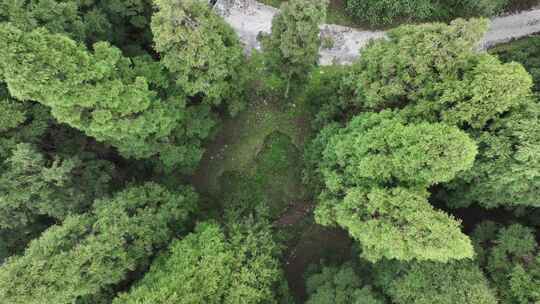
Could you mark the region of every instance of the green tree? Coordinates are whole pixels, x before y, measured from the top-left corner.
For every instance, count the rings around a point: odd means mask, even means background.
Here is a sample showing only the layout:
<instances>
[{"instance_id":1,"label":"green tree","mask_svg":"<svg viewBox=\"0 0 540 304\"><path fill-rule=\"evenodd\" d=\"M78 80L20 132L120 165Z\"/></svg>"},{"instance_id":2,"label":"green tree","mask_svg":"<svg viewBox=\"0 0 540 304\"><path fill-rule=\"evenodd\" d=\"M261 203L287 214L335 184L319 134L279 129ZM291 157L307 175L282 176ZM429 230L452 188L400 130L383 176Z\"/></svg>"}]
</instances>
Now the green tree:
<instances>
[{"instance_id":1,"label":"green tree","mask_svg":"<svg viewBox=\"0 0 540 304\"><path fill-rule=\"evenodd\" d=\"M305 80L306 75L317 65L319 57L319 50L321 43L319 35L319 25L323 23L326 17L327 0L291 0L282 4L279 14L275 16L272 22L272 31L270 35L263 37L262 42L262 46L268 66L271 72L279 74L286 86L284 95L287 99L292 84L298 84Z\"/></svg>"},{"instance_id":2,"label":"green tree","mask_svg":"<svg viewBox=\"0 0 540 304\"><path fill-rule=\"evenodd\" d=\"M494 293L490 288L487 280L481 270L471 261L464 260L450 263L422 262L402 263L385 261L376 265L375 276L375 283L387 295L391 298L393 304L430 304L434 303L447 304L461 303L466 304L493 304L498 303Z\"/></svg>"},{"instance_id":3,"label":"green tree","mask_svg":"<svg viewBox=\"0 0 540 304\"><path fill-rule=\"evenodd\" d=\"M317 221L324 225L338 224L348 230L353 237L361 242L363 256L372 262L384 257L405 260L413 259L443 261L472 257L473 251L469 239L461 232L457 221L432 207L428 202L429 193L424 189L435 184L452 180L458 172L470 169L478 149L468 135L454 127L442 124L405 124L403 119L390 110L377 113L365 113L354 118L345 128L339 129L332 125L335 134L328 137L329 133L323 130L321 143L326 142L318 169L323 179L325 188L319 198L319 204L315 212Z\"/></svg>"},{"instance_id":4,"label":"green tree","mask_svg":"<svg viewBox=\"0 0 540 304\"><path fill-rule=\"evenodd\" d=\"M466 128L482 129L488 122L525 103L530 95L531 79L523 67L516 63L503 64L496 58L486 54L478 54L475 49L487 28L487 22L483 19L467 21L459 19L448 25L440 23L402 26L388 32L388 39L378 40L365 49L347 81L352 85L358 103L362 103L367 107L375 110L388 107L404 108L410 119L425 119L435 122L440 121Z\"/></svg>"},{"instance_id":5,"label":"green tree","mask_svg":"<svg viewBox=\"0 0 540 304\"><path fill-rule=\"evenodd\" d=\"M213 106L217 106L226 100L230 113L235 114L243 108L243 99L241 95L244 62L243 50L236 35L231 27L219 16L212 9L205 1L193 0L160 0L155 2L158 9L152 17L152 30L154 35L155 49L161 54L161 62L176 78L176 83L190 96L196 97Z\"/></svg>"},{"instance_id":6,"label":"green tree","mask_svg":"<svg viewBox=\"0 0 540 304\"><path fill-rule=\"evenodd\" d=\"M475 49L486 28L484 20L455 20L449 25L437 23L414 26L403 26L389 32L387 39L374 42L367 48L344 82L350 86L356 103L376 111L386 108L395 108L409 122L419 123L425 121L454 125L466 132L474 139L479 149L474 165L468 170L463 170L447 187L448 204L453 207L464 207L476 202L487 208L502 206L538 206L537 196L540 183L540 156L537 152L539 143L538 132L538 105L531 95L532 80L522 66L516 63L502 63L496 58L488 54L477 53Z\"/></svg>"},{"instance_id":7,"label":"green tree","mask_svg":"<svg viewBox=\"0 0 540 304\"><path fill-rule=\"evenodd\" d=\"M5 85L0 82L0 160L4 161L9 157L17 144L22 143L28 143L37 144L41 142L43 137L52 123L52 118L47 108L39 104L31 102L21 102L14 99L10 96Z\"/></svg>"},{"instance_id":8,"label":"green tree","mask_svg":"<svg viewBox=\"0 0 540 304\"><path fill-rule=\"evenodd\" d=\"M232 226L226 235L216 223L206 222L198 225L195 232L180 240L174 241L168 253L158 258L152 265L150 270L141 281L136 284L129 293L122 294L114 300L113 304L150 303L158 304L163 303L171 304L188 303L277 303L273 290L282 278L278 260L276 255L279 251L277 246L272 240L269 227L262 224L251 223L249 228L246 224L236 224Z\"/></svg>"},{"instance_id":9,"label":"green tree","mask_svg":"<svg viewBox=\"0 0 540 304\"><path fill-rule=\"evenodd\" d=\"M327 304L331 303L340 304L381 304L385 303L382 299L382 297L372 290L371 286L365 284L365 283L355 271L351 263L346 263L338 267L330 266L325 266L317 272L308 274L306 281L306 289L309 297L305 304Z\"/></svg>"},{"instance_id":10,"label":"green tree","mask_svg":"<svg viewBox=\"0 0 540 304\"><path fill-rule=\"evenodd\" d=\"M535 234L533 229L518 224L514 224L507 227L498 227L494 222L483 222L477 226L473 234L473 238L480 257L479 262L486 269L490 279L504 303L517 304L538 303L540 300L540 252L539 247L535 239Z\"/></svg>"},{"instance_id":11,"label":"green tree","mask_svg":"<svg viewBox=\"0 0 540 304\"><path fill-rule=\"evenodd\" d=\"M69 125L100 141L106 142L116 147L124 157L145 158L158 155L168 168L177 165L192 167L197 163L201 156L200 140L206 137L214 123L208 116L208 112L198 108L186 109L186 100L182 92L170 86L166 91L158 89L168 87L167 76L160 69L157 63L152 64L148 59L140 58L133 60L123 57L120 50L104 42L95 44L93 53L88 52L83 46L62 35L52 34L43 29L39 29L26 33L4 23L0 28L0 40L7 46L2 53L0 67L11 94L19 100L35 100L51 108L52 114L58 121ZM148 78L139 76L143 71Z\"/></svg>"},{"instance_id":12,"label":"green tree","mask_svg":"<svg viewBox=\"0 0 540 304\"><path fill-rule=\"evenodd\" d=\"M505 44L499 45L489 50L490 53L496 55L504 62L518 62L522 64L531 75L534 81L534 91L539 92L540 90L540 36L531 36Z\"/></svg>"},{"instance_id":13,"label":"green tree","mask_svg":"<svg viewBox=\"0 0 540 304\"><path fill-rule=\"evenodd\" d=\"M114 168L108 161L88 161L84 162L77 158L71 158L63 159L59 157L48 159L29 144L20 144L15 147L12 156L5 161L6 167L0 176L0 228L19 228L33 223L38 216L46 216L61 220L70 214L82 213L88 209L95 198L106 195L111 189L111 178Z\"/></svg>"},{"instance_id":14,"label":"green tree","mask_svg":"<svg viewBox=\"0 0 540 304\"><path fill-rule=\"evenodd\" d=\"M486 130L472 133L479 147L479 154L472 169L461 174L458 178L446 186L451 192L447 203L452 207L466 207L474 203L478 203L485 208L493 208L501 206L513 207L524 206L540 207L540 183L540 106L537 101L531 101L527 104L492 123Z\"/></svg>"},{"instance_id":15,"label":"green tree","mask_svg":"<svg viewBox=\"0 0 540 304\"><path fill-rule=\"evenodd\" d=\"M185 188L178 192L171 192L156 184L148 183L142 186L129 188L108 199L96 200L92 211L86 214L68 216L61 225L51 227L37 239L31 242L23 255L9 258L0 268L0 296L5 302L15 304L28 304L48 302L62 304L95 302L99 299L105 297L112 287L127 280L130 273L144 268L155 251L168 243L174 235L185 228L190 213L194 210L197 199L196 195L190 188Z\"/></svg>"}]
</instances>

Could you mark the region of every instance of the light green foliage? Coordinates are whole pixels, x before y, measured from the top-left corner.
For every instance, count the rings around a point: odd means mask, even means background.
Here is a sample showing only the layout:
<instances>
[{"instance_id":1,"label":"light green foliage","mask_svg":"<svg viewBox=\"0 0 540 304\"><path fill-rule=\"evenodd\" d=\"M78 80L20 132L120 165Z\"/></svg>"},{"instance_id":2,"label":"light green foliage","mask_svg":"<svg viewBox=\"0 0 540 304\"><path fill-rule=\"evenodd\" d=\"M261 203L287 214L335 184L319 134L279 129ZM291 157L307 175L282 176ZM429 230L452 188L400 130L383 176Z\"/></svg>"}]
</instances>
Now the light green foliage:
<instances>
[{"instance_id":1,"label":"light green foliage","mask_svg":"<svg viewBox=\"0 0 540 304\"><path fill-rule=\"evenodd\" d=\"M316 211L316 220L323 225L337 224L347 229L354 238L360 241L364 258L375 262L383 257L403 260L413 259L443 261L472 257L473 251L470 242L461 232L457 221L432 207L427 200L429 195L425 189L431 185L451 180L459 172L470 168L476 155L476 147L473 141L463 132L454 127L441 124L404 124L403 119L390 110L378 113L367 113L357 116L344 129L338 129L333 125L323 132L309 152L318 153L322 144L326 143L318 169L326 186L319 198L319 205ZM315 154L309 157L317 158Z\"/></svg>"},{"instance_id":2,"label":"light green foliage","mask_svg":"<svg viewBox=\"0 0 540 304\"><path fill-rule=\"evenodd\" d=\"M98 140L113 144L125 157L145 158L158 154L166 166L182 165L189 167L197 163L202 153L199 147L199 138L205 138L213 124L206 114L197 109L186 110L185 99L182 94L173 88L169 88L168 94L163 99L149 86L167 87L166 75L151 75L148 79L137 74L140 69L133 67L133 62L122 55L120 50L104 42L95 44L93 53L88 52L84 47L62 35L51 34L44 30L40 29L25 33L9 25L3 25L0 29L0 40L8 46L2 53L0 67L3 71L10 93L16 98L22 100L35 100L51 108L53 116L58 120L82 131ZM147 64L146 71L158 72L148 60L138 59L134 64Z\"/></svg>"},{"instance_id":3,"label":"light green foliage","mask_svg":"<svg viewBox=\"0 0 540 304\"><path fill-rule=\"evenodd\" d=\"M272 22L272 32L269 36L263 37L262 42L263 51L269 68L271 72L279 74L280 78L284 80L286 85L285 92L285 97L288 97L290 87L292 83L297 84L301 83L312 68L317 64L319 56L319 50L321 43L319 35L319 25L324 22L326 15L327 0L292 0L282 4L279 14L275 16Z\"/></svg>"},{"instance_id":4,"label":"light green foliage","mask_svg":"<svg viewBox=\"0 0 540 304\"><path fill-rule=\"evenodd\" d=\"M392 186L398 184L428 186L438 183L452 180L458 172L469 169L472 165L478 149L468 135L454 127L436 123L407 124L395 112L389 111L378 113L365 113L356 117L343 129L328 142L321 164L321 170L325 178L327 186L331 191L343 191L352 186L368 187L378 185Z\"/></svg>"},{"instance_id":5,"label":"light green foliage","mask_svg":"<svg viewBox=\"0 0 540 304\"><path fill-rule=\"evenodd\" d=\"M64 158L56 157L49 159L29 144L20 144L15 147L12 155L5 162L6 169L0 174L0 228L19 228L31 224L38 215L44 215L60 220L64 219L67 215L79 213L87 210L95 198L105 195L109 192L113 166L106 161L82 161L77 158Z\"/></svg>"},{"instance_id":6,"label":"light green foliage","mask_svg":"<svg viewBox=\"0 0 540 304\"><path fill-rule=\"evenodd\" d=\"M381 304L385 303L377 293L372 290L370 286L365 284L362 280L356 273L351 263L346 263L338 267L324 266L319 272L308 274L306 281L306 288L309 298L305 304L328 304L332 303L339 304Z\"/></svg>"},{"instance_id":7,"label":"light green foliage","mask_svg":"<svg viewBox=\"0 0 540 304\"><path fill-rule=\"evenodd\" d=\"M481 271L473 262L464 260L450 263L420 262L414 262L407 264L402 264L387 261L380 263L376 266L376 277L375 284L385 292L395 304L454 304L458 303L467 304L494 304L498 303L497 299L488 284L487 280Z\"/></svg>"},{"instance_id":8,"label":"light green foliage","mask_svg":"<svg viewBox=\"0 0 540 304\"><path fill-rule=\"evenodd\" d=\"M0 268L0 297L8 304L41 304L45 300L50 303L65 304L92 302L106 294L110 288L126 280L130 273L147 264L149 257L159 248L164 246L178 231L183 229L189 215L195 208L197 198L194 192L187 188L177 193L170 192L156 184L148 183L143 186L129 188L108 199L96 200L92 212L82 215L68 216L61 225L51 227L37 239L32 241L23 255L10 258Z\"/></svg>"},{"instance_id":9,"label":"light green foliage","mask_svg":"<svg viewBox=\"0 0 540 304\"><path fill-rule=\"evenodd\" d=\"M237 37L231 27L219 16L210 7L207 2L198 0L159 0L155 2L158 9L152 18L152 29L154 36L155 48L161 55L161 62L176 78L176 83L190 96L201 98L210 105L216 106L226 99L230 113L235 114L241 110L244 106L241 94L243 87L242 83L244 60L243 52Z\"/></svg>"},{"instance_id":10,"label":"light green foliage","mask_svg":"<svg viewBox=\"0 0 540 304\"><path fill-rule=\"evenodd\" d=\"M387 189L373 188L368 192L355 188L348 189L346 196L340 202L324 192L320 198L321 202L316 211L316 220L322 224L328 224L329 218L335 220L337 224L346 229L353 238L359 241L362 248L362 256L368 260L374 262L379 260L383 257L401 260L430 260L446 262L452 259L461 259L473 256L473 249L467 236L461 232L459 222L443 212L435 210L428 202L428 195L427 191L398 188Z\"/></svg>"},{"instance_id":11,"label":"light green foliage","mask_svg":"<svg viewBox=\"0 0 540 304\"><path fill-rule=\"evenodd\" d=\"M521 304L536 303L540 302L540 254L539 247L535 239L534 230L518 224L514 224L504 228L500 228L491 222L485 222L476 227L473 238L480 253L480 262L486 269L503 303L516 304Z\"/></svg>"},{"instance_id":12,"label":"light green foliage","mask_svg":"<svg viewBox=\"0 0 540 304\"><path fill-rule=\"evenodd\" d=\"M282 279L276 254L278 249L272 238L268 227L263 224L256 224L249 227L244 224L233 225L227 236L216 223L205 222L198 225L194 233L172 243L169 253L158 258L153 264L150 270L138 284L128 293L121 294L113 303L118 304L147 303L160 304L201 303L216 304L226 303L230 304L243 303L276 303L273 290L278 280Z\"/></svg>"},{"instance_id":13,"label":"light green foliage","mask_svg":"<svg viewBox=\"0 0 540 304\"><path fill-rule=\"evenodd\" d=\"M443 1L435 0L346 0L347 10L350 14L362 21L366 21L373 25L387 24L399 21L432 21L444 19L451 19L456 17L477 16L490 16L500 12L508 3L508 0L447 0Z\"/></svg>"}]
</instances>

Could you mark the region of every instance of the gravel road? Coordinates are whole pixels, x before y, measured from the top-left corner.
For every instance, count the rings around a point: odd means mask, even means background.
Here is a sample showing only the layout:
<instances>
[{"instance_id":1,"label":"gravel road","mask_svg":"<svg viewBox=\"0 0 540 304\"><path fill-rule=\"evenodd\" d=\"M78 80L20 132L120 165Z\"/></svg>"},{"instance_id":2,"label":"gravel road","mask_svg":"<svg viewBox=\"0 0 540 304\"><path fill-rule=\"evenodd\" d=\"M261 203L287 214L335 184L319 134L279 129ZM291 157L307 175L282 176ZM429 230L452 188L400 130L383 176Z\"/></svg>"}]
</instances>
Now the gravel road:
<instances>
[{"instance_id":1,"label":"gravel road","mask_svg":"<svg viewBox=\"0 0 540 304\"><path fill-rule=\"evenodd\" d=\"M214 9L236 30L248 53L253 48L260 49L260 43L256 40L260 32L269 33L271 29L271 22L274 15L278 13L278 9L260 3L254 0L217 0ZM320 65L328 65L332 63L349 64L360 55L360 51L370 40L384 37L385 33L381 31L367 31L329 24L323 24L321 28L321 35L331 37L334 42L332 49L320 49ZM540 6L531 10L511 15L496 17L491 20L491 26L481 44L481 48L485 49L497 44L507 42L513 39L523 37L540 31Z\"/></svg>"}]
</instances>

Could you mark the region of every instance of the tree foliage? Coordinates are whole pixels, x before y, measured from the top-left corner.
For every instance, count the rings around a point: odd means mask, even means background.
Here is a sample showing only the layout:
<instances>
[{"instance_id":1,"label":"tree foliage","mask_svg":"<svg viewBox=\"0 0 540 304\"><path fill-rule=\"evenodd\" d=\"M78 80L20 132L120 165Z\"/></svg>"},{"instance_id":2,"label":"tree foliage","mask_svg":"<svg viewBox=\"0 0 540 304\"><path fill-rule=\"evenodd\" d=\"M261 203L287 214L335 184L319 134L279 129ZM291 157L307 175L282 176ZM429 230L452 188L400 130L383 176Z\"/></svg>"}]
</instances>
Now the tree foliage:
<instances>
[{"instance_id":1,"label":"tree foliage","mask_svg":"<svg viewBox=\"0 0 540 304\"><path fill-rule=\"evenodd\" d=\"M105 161L88 161L84 162L77 158L62 159L58 157L48 159L29 144L19 144L15 148L11 157L6 160L6 169L0 176L0 228L9 229L19 228L34 223L36 216L46 216L61 220L71 214L81 213L87 210L94 199L109 193L111 186L111 176L113 172L113 166Z\"/></svg>"},{"instance_id":2,"label":"tree foliage","mask_svg":"<svg viewBox=\"0 0 540 304\"><path fill-rule=\"evenodd\" d=\"M471 304L493 304L498 303L496 296L490 288L487 280L479 268L471 261L464 260L450 263L424 262L415 262L404 264L393 262L385 261L376 265L376 274L375 284L383 290L391 299L394 304L426 304L431 303L452 304L456 303Z\"/></svg>"},{"instance_id":3,"label":"tree foliage","mask_svg":"<svg viewBox=\"0 0 540 304\"><path fill-rule=\"evenodd\" d=\"M262 46L269 69L273 72L278 74L285 82L285 97L288 97L290 87L292 83L297 84L303 81L305 77L318 62L319 54L319 49L321 44L319 34L319 25L323 23L326 17L326 12L327 0L293 0L283 3L280 9L280 13L275 16L272 22L272 33L268 36L262 38Z\"/></svg>"},{"instance_id":4,"label":"tree foliage","mask_svg":"<svg viewBox=\"0 0 540 304\"><path fill-rule=\"evenodd\" d=\"M229 110L233 115L243 108L243 101L241 97L244 60L241 46L235 33L225 21L214 12L206 2L195 0L156 0L157 11L152 18L152 29L154 36L155 49L161 54L161 63L175 76L177 84L185 91L187 95L196 97L211 105L219 105L224 101L228 102Z\"/></svg>"},{"instance_id":5,"label":"tree foliage","mask_svg":"<svg viewBox=\"0 0 540 304\"><path fill-rule=\"evenodd\" d=\"M384 257L405 260L417 259L443 261L466 258L473 255L471 244L467 237L460 232L459 223L453 218L433 209L428 202L427 187L439 183L449 181L459 172L470 168L476 154L476 145L465 133L453 127L442 124L405 124L402 118L389 110L378 113L367 113L357 116L342 130L329 126L336 133L330 136L325 130L321 133L324 138L314 143L326 143L324 150L314 147L313 152L322 151L319 169L325 187L320 197L316 215L317 222L327 225L337 224L347 229L354 238L360 241L364 257L374 262Z\"/></svg>"},{"instance_id":6,"label":"tree foliage","mask_svg":"<svg viewBox=\"0 0 540 304\"><path fill-rule=\"evenodd\" d=\"M306 289L309 296L306 304L326 304L330 303L341 304L381 304L385 303L380 295L373 291L371 286L365 284L366 282L356 273L352 263L346 263L338 267L332 266L324 266L318 271L307 275L306 282Z\"/></svg>"},{"instance_id":7,"label":"tree foliage","mask_svg":"<svg viewBox=\"0 0 540 304\"><path fill-rule=\"evenodd\" d=\"M60 304L95 302L113 287L127 279L129 274L147 264L150 256L159 248L164 246L177 233L185 227L189 215L195 208L196 194L188 188L184 189L177 193L171 192L156 184L148 183L139 187L131 187L117 194L113 198L96 200L92 211L83 215L70 215L59 225L51 227L37 239L31 242L23 255L9 258L0 268L0 297L9 303L18 304L42 303L45 298L48 302Z\"/></svg>"},{"instance_id":8,"label":"tree foliage","mask_svg":"<svg viewBox=\"0 0 540 304\"><path fill-rule=\"evenodd\" d=\"M39 29L28 32L23 32L5 23L0 29L0 40L8 46L3 53L0 66L11 94L19 100L35 100L51 108L52 115L59 121L82 131L98 140L113 144L125 157L144 158L159 154L163 162L170 167L179 164L190 167L200 159L202 153L199 144L201 138L205 138L213 124L208 115L195 109L186 109L186 101L182 92L170 87L166 97L162 97L159 91L152 90L151 86L168 87L167 78L156 65L143 58L132 60L123 56L120 50L104 42L95 43L93 53L87 51L83 46L64 36ZM153 73L147 78L138 72Z\"/></svg>"},{"instance_id":9,"label":"tree foliage","mask_svg":"<svg viewBox=\"0 0 540 304\"><path fill-rule=\"evenodd\" d=\"M231 228L227 236L219 225L211 222L199 223L194 232L183 239L173 242L168 254L161 256L153 264L150 270L138 284L128 293L121 294L113 303L117 304L145 303L166 304L189 303L277 303L273 290L279 279L282 279L276 254L279 250L276 244L272 242L272 237L268 228L258 224L249 227L238 223Z\"/></svg>"},{"instance_id":10,"label":"tree foliage","mask_svg":"<svg viewBox=\"0 0 540 304\"><path fill-rule=\"evenodd\" d=\"M486 270L497 291L500 298L506 303L518 304L537 303L540 299L540 253L538 244L535 239L534 229L517 224L515 224L505 227L499 227L495 223L486 221L478 225L473 234L473 238L479 255L479 262Z\"/></svg>"}]
</instances>

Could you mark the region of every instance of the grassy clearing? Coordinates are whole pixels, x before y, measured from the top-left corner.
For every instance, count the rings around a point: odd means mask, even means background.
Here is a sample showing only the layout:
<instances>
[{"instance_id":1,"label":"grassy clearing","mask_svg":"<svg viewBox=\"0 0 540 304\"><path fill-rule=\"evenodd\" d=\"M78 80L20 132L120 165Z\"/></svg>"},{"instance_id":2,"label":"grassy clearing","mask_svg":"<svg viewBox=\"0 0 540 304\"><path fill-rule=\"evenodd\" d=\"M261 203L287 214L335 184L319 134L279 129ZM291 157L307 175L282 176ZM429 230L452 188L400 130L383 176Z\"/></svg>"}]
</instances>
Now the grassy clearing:
<instances>
[{"instance_id":1,"label":"grassy clearing","mask_svg":"<svg viewBox=\"0 0 540 304\"><path fill-rule=\"evenodd\" d=\"M248 106L246 110L235 117L226 120L214 141L209 144L200 166L194 177L193 182L199 192L222 199L226 196L230 197L229 201L241 201L247 204L254 201L266 200L273 214L276 215L295 200L301 200L305 194L304 188L301 182L301 154L305 140L309 137L310 129L307 123L310 119L308 109L301 103L292 103L285 106L261 99Z\"/></svg>"}]
</instances>

